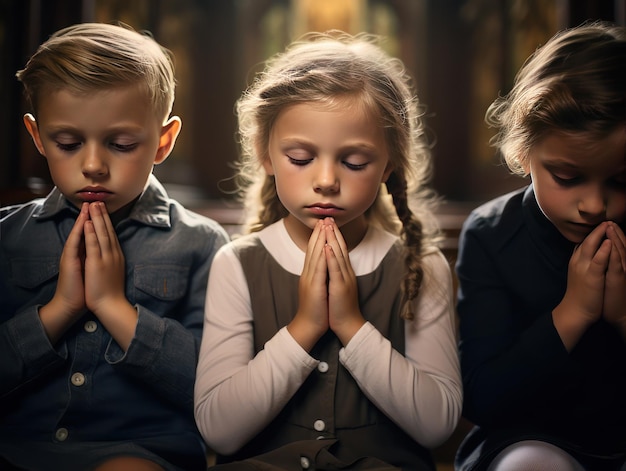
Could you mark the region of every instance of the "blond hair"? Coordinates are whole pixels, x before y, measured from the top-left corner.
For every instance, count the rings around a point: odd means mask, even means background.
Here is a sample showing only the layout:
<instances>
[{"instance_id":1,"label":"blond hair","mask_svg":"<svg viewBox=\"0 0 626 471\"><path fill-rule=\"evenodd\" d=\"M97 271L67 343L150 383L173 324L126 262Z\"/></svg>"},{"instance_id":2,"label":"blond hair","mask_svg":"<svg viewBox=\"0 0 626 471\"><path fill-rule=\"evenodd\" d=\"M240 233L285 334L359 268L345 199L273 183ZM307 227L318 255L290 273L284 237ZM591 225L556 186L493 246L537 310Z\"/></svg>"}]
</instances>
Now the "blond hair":
<instances>
[{"instance_id":1,"label":"blond hair","mask_svg":"<svg viewBox=\"0 0 626 471\"><path fill-rule=\"evenodd\" d=\"M160 45L147 33L140 33L125 25L115 25L99 23L83 23L68 27L58 31L42 44L29 60L24 69L17 72L17 77L23 84L27 99L36 117L40 98L43 94L60 90L66 90L76 94L86 94L96 91L131 85L138 85L144 89L153 106L155 113L165 121L172 109L175 93L175 83L173 57L170 51Z\"/></svg>"},{"instance_id":2,"label":"blond hair","mask_svg":"<svg viewBox=\"0 0 626 471\"><path fill-rule=\"evenodd\" d=\"M381 186L376 202L367 212L368 221L403 237L407 249L406 262L407 271L403 287L407 301L416 298L424 276L421 259L424 248L435 242L436 226L431 220L427 227L423 219L432 216L431 203L435 200L433 191L426 185L431 175L431 156L422 119L423 111L413 90L411 79L400 60L389 55L377 43L379 38L364 33L354 36L338 31L324 33L309 33L293 43L282 53L277 54L266 61L264 69L237 101L238 133L241 155L238 164L238 181L245 207L249 209L247 227L248 232L257 231L288 215L278 197L273 177L264 172L261 164L267 157L270 133L276 119L285 108L297 103L316 103L331 107L345 104L346 100L363 107L370 115L376 118L383 129L392 171L387 183ZM404 317L411 318L412 314L405 309ZM409 206L409 194L413 197Z\"/></svg>"}]
</instances>

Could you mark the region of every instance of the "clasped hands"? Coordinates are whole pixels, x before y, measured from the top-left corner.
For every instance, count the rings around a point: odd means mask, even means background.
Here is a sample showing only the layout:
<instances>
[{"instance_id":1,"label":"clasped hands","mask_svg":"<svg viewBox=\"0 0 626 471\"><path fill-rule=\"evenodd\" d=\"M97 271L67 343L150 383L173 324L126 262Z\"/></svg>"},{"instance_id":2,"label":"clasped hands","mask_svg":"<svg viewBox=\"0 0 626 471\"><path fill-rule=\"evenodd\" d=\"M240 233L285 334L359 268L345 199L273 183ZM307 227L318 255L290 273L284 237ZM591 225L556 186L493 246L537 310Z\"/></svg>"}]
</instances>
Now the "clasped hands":
<instances>
[{"instance_id":1,"label":"clasped hands","mask_svg":"<svg viewBox=\"0 0 626 471\"><path fill-rule=\"evenodd\" d=\"M134 329L136 325L137 313L125 297L125 259L112 223L105 206L103 202L82 203L79 214L67 239L60 259L58 280L56 290L52 300L45 306L40 309L40 317L47 333L53 342L58 340L69 327L87 311L91 311L102 323L123 348L127 347L134 334Z\"/></svg>"},{"instance_id":2,"label":"clasped hands","mask_svg":"<svg viewBox=\"0 0 626 471\"><path fill-rule=\"evenodd\" d=\"M299 283L299 303L298 310L288 329L292 336L305 350L310 351L318 340L330 329L335 333L344 346L348 343L365 322L359 307L357 280L349 259L349 254L344 238L332 217L317 222L309 239L303 269Z\"/></svg>"},{"instance_id":3,"label":"clasped hands","mask_svg":"<svg viewBox=\"0 0 626 471\"><path fill-rule=\"evenodd\" d=\"M605 221L596 227L576 248L570 260L568 269L567 290L561 304L567 307L562 311L570 317L570 321L580 326L581 335L590 325L603 318L609 323L615 326L626 339L626 237L620 227L615 222Z\"/></svg>"}]
</instances>

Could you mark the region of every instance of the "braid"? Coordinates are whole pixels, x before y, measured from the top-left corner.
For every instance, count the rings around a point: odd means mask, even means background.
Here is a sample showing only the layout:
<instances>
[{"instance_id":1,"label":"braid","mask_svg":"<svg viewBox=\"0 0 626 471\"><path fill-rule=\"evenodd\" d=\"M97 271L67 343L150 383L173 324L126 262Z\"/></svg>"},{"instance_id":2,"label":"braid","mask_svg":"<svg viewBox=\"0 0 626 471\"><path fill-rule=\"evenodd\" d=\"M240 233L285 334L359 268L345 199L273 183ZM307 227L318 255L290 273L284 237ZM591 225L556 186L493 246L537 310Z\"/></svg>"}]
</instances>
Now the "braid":
<instances>
[{"instance_id":1,"label":"braid","mask_svg":"<svg viewBox=\"0 0 626 471\"><path fill-rule=\"evenodd\" d=\"M287 216L288 212L280 201L277 194L275 181L273 176L269 175L262 181L260 188L260 201L266 203L256 208L257 216L256 220L252 221L248 221L247 226L248 232L256 232Z\"/></svg>"},{"instance_id":2,"label":"braid","mask_svg":"<svg viewBox=\"0 0 626 471\"><path fill-rule=\"evenodd\" d=\"M413 318L413 314L410 309L410 302L417 297L423 278L423 269L421 263L421 250L423 239L423 228L422 224L415 216L408 205L407 184L405 177L394 170L390 175L386 183L387 188L392 197L393 203L399 218L402 224L402 229L401 233L405 243L406 251L405 263L406 267L406 273L402 284L402 288L405 296L405 301L402 311L402 317L409 320Z\"/></svg>"}]
</instances>

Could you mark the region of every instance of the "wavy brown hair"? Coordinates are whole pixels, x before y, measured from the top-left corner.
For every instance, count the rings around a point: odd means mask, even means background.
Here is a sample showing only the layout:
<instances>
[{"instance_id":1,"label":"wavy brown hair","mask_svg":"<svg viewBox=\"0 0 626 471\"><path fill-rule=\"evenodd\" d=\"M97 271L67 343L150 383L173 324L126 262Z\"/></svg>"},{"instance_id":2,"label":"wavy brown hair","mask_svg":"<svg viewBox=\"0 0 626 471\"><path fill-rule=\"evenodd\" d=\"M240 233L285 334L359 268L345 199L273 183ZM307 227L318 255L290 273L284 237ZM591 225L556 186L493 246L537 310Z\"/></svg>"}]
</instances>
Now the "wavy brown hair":
<instances>
[{"instance_id":1,"label":"wavy brown hair","mask_svg":"<svg viewBox=\"0 0 626 471\"><path fill-rule=\"evenodd\" d=\"M487 123L498 130L492 141L492 145L499 149L511 172L522 175L527 175L529 153L533 147L549 134L556 132L587 135L592 138L601 138L608 135L619 126L626 123L626 28L603 22L593 22L559 32L529 58L517 74L512 90L506 95L498 98L490 105L485 117Z\"/></svg>"},{"instance_id":2,"label":"wavy brown hair","mask_svg":"<svg viewBox=\"0 0 626 471\"><path fill-rule=\"evenodd\" d=\"M257 75L253 83L243 94L236 104L239 127L238 135L241 152L238 168L238 184L245 207L248 211L247 232L257 231L287 216L287 211L277 196L274 179L263 171L261 164L267 157L271 128L283 109L297 103L320 103L330 107L339 106L347 100L363 105L365 110L377 119L384 130L392 171L386 184L380 186L378 198L366 214L368 221L402 237L406 246L406 274L403 285L406 303L402 315L409 319L413 317L409 302L417 297L424 275L422 256L425 249L435 244L438 233L432 218L432 203L437 199L428 184L431 174L431 152L425 134L422 108L413 89L412 81L401 61L388 55L379 43L380 38L364 34L354 36L338 31L323 33L311 33L294 42L284 51L266 61L264 70Z\"/></svg>"}]
</instances>

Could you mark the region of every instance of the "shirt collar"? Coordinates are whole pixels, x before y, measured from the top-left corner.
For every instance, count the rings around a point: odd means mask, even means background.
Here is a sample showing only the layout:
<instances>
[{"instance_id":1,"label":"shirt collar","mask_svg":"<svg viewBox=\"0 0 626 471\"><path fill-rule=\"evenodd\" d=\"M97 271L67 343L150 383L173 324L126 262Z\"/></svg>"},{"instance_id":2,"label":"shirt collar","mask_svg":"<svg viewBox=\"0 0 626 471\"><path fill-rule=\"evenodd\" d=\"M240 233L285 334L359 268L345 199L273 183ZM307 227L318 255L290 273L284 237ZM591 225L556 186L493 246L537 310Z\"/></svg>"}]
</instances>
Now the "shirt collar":
<instances>
[{"instance_id":1,"label":"shirt collar","mask_svg":"<svg viewBox=\"0 0 626 471\"><path fill-rule=\"evenodd\" d=\"M165 189L155 176L151 174L145 189L138 199L130 213L128 219L136 221L149 226L171 228L170 213L170 208L171 202ZM38 211L32 217L42 220L55 218L64 212L70 212L78 215L78 209L71 204L59 190L55 186L44 200Z\"/></svg>"},{"instance_id":2,"label":"shirt collar","mask_svg":"<svg viewBox=\"0 0 626 471\"><path fill-rule=\"evenodd\" d=\"M576 244L570 241L563 236L554 225L544 214L538 204L535 195L533 185L530 184L524 194L522 206L523 206L524 218L528 226L530 235L535 241L536 245L552 263L558 266L568 263Z\"/></svg>"}]
</instances>

